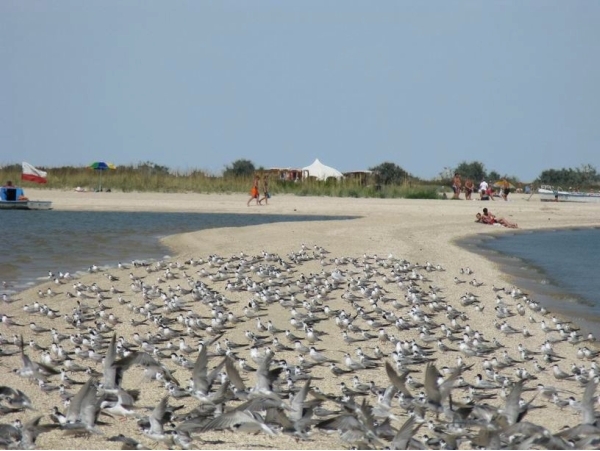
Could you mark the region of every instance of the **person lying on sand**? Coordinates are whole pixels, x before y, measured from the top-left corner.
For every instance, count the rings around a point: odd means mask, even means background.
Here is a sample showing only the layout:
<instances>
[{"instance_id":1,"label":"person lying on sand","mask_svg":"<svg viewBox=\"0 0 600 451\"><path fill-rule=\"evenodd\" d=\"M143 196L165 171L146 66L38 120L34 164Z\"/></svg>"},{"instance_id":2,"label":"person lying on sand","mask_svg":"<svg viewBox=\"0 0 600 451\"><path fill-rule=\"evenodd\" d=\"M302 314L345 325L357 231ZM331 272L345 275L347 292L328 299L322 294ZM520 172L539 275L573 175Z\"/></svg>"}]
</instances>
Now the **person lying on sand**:
<instances>
[{"instance_id":1,"label":"person lying on sand","mask_svg":"<svg viewBox=\"0 0 600 451\"><path fill-rule=\"evenodd\" d=\"M518 225L516 223L512 223L504 218L497 218L489 213L487 215L478 213L476 215L476 221L484 224L493 225L496 223L500 224L508 228L518 228Z\"/></svg>"}]
</instances>

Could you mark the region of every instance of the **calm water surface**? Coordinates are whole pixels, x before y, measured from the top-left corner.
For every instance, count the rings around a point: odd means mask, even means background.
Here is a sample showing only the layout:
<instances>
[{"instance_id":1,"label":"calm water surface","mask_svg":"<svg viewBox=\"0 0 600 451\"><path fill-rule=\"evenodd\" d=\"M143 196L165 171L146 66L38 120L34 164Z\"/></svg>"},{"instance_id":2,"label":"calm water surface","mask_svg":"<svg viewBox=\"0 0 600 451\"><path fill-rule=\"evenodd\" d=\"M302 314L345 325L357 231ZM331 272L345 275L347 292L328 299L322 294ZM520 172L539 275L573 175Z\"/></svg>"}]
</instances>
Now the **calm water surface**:
<instances>
[{"instance_id":1,"label":"calm water surface","mask_svg":"<svg viewBox=\"0 0 600 451\"><path fill-rule=\"evenodd\" d=\"M567 315L587 330L592 332L600 339L600 281L598 265L600 252L600 229L596 228L545 231L519 232L509 235L470 238L460 243L472 250L482 254L501 265L501 269L515 279L515 285L534 294L533 299L537 295L551 311Z\"/></svg>"},{"instance_id":2,"label":"calm water surface","mask_svg":"<svg viewBox=\"0 0 600 451\"><path fill-rule=\"evenodd\" d=\"M281 222L352 219L348 217L293 215L276 215L184 213L65 211L13 211L0 211L0 220L5 233L0 242L0 281L8 282L9 288L0 288L0 292L17 292L38 283L46 277L49 271L56 273L60 271L75 273L86 269L93 265L115 265L119 262L130 262L135 259L151 260L164 258L169 250L160 244L159 239L169 235L219 227L236 227Z\"/></svg>"}]
</instances>

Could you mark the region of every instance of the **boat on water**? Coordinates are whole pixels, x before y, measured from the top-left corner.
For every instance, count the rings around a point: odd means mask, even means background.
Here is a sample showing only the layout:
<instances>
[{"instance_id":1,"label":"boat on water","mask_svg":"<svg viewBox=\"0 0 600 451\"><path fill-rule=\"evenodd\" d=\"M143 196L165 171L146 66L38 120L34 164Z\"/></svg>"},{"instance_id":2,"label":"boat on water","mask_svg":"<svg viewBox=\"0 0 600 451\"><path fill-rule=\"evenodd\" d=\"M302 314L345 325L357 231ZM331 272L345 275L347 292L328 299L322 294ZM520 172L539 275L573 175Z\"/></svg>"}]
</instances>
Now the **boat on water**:
<instances>
[{"instance_id":1,"label":"boat on water","mask_svg":"<svg viewBox=\"0 0 600 451\"><path fill-rule=\"evenodd\" d=\"M23 200L21 201L0 201L0 210L9 210L13 209L20 210L52 210L52 202L50 201Z\"/></svg>"},{"instance_id":2,"label":"boat on water","mask_svg":"<svg viewBox=\"0 0 600 451\"><path fill-rule=\"evenodd\" d=\"M12 181L8 181L4 186L0 187L0 209L23 210L52 210L52 201L31 200L25 196L24 190L20 187L14 186ZM47 182L47 172L41 170L36 168L27 162L22 162L22 169L21 180L42 184Z\"/></svg>"},{"instance_id":3,"label":"boat on water","mask_svg":"<svg viewBox=\"0 0 600 451\"><path fill-rule=\"evenodd\" d=\"M537 190L541 201L554 202L569 202L592 203L600 203L600 193L596 193L590 192L590 193L575 191L567 191L563 190L559 187L556 188L548 185L543 185Z\"/></svg>"},{"instance_id":4,"label":"boat on water","mask_svg":"<svg viewBox=\"0 0 600 451\"><path fill-rule=\"evenodd\" d=\"M0 188L0 209L35 210L48 210L52 209L52 201L31 200L25 197L23 189L10 184Z\"/></svg>"}]
</instances>

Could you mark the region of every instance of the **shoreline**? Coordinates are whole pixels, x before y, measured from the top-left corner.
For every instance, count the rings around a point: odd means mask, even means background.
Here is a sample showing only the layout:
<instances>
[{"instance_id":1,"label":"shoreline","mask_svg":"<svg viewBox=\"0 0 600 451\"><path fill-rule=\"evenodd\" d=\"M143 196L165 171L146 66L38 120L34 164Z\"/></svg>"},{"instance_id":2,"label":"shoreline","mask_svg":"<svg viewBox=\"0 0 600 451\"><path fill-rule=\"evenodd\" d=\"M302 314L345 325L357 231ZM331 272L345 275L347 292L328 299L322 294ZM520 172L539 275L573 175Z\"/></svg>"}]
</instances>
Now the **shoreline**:
<instances>
[{"instance_id":1,"label":"shoreline","mask_svg":"<svg viewBox=\"0 0 600 451\"><path fill-rule=\"evenodd\" d=\"M508 284L520 287L529 293L550 311L564 319L571 321L579 325L585 333L593 333L595 337L600 337L600 319L595 315L592 319L584 317L586 311L595 301L573 291L563 285L544 269L535 262L528 261L516 255L497 250L487 246L486 241L493 240L495 236L481 236L469 236L456 240L456 244L472 252L483 256L493 264L497 265ZM597 226L587 227L570 227L547 229L539 229L527 232L514 231L514 235L525 233L533 234L538 233L545 233L550 234L565 231L598 230Z\"/></svg>"},{"instance_id":2,"label":"shoreline","mask_svg":"<svg viewBox=\"0 0 600 451\"><path fill-rule=\"evenodd\" d=\"M494 238L499 235L491 232L482 234L466 235L451 240L453 244L460 248L484 257L493 265L497 265L505 280L515 286L529 286L529 291L537 298L542 298L542 304L554 310L564 318L576 321L573 309L562 309L554 298L558 296L563 297L567 296L581 304L590 301L577 294L571 292L556 283L550 282L546 285L552 290L553 294L542 293L538 281L532 286L529 278L510 269L510 263L505 260L515 259L524 263L521 258L495 251L491 251L485 247L484 242ZM151 263L164 259L170 260L182 253L176 250L179 236L188 233L195 233L203 230L197 230L190 232L177 233L156 238L156 244L165 249L166 253L163 253L163 258L136 255L131 261ZM505 232L514 235L524 233L534 233L538 232L549 233L564 230L594 229L600 227L591 225L584 228L571 226L545 229L535 229L531 231L526 231L517 229ZM15 294L32 289L47 282L45 277L38 277L35 282L31 282L25 287L13 292ZM87 265L74 273L78 276L86 274ZM534 265L529 272L540 272L544 271ZM97 262L102 266L110 267L114 262L107 263ZM586 323L586 332L591 332L590 325ZM218 231L229 227L217 227ZM343 220L351 220L357 218L343 218ZM598 331L594 329L595 335L599 336ZM174 240L175 244L168 245ZM333 216L332 221L337 220ZM4 291L10 293L10 289Z\"/></svg>"},{"instance_id":3,"label":"shoreline","mask_svg":"<svg viewBox=\"0 0 600 451\"><path fill-rule=\"evenodd\" d=\"M546 205L540 201L527 202L524 196L514 195L509 202L470 202L392 199L299 198L292 196L273 196L266 207L247 208L245 195L173 195L146 193L93 193L85 199L79 193L39 191L28 189L29 198L51 197L57 210L89 208L97 210L113 208L122 211L160 211L233 212L247 214L358 215L358 219L338 221L334 220L297 223L276 223L234 228L207 229L163 238L161 242L173 250L173 256L169 261L174 271L198 278L199 273L184 262L214 256L224 259L255 257L267 264L268 255L276 255L284 260L304 247L312 254L318 249L327 250L320 258L295 264L297 270L288 276L294 280L331 270L338 265L348 274L369 267L376 271L372 277L384 285L382 274L390 272L380 265L387 259L404 259L420 268L441 266L444 270L426 272L419 268L424 290L429 285L438 286L445 301L466 313L465 323L489 340L496 339L511 356L518 358L517 345L522 341L532 350L537 350L548 335L538 329L544 315L532 312L537 324L530 324L525 316L514 316L508 319L517 331L528 327L533 337L527 338L520 334L504 334L494 326L501 322L494 314L495 296L491 289L493 284L506 284L506 276L498 265L458 245L457 240L478 236L511 233L516 231L473 223L475 212L486 206L498 216L507 216L518 223L521 231L576 227L597 227L600 223L600 209L577 205ZM267 446L283 449L337 448L349 445L339 441L337 434L330 436L318 432L314 440L297 442L284 434L274 440L263 435L255 436L242 435L233 439L223 432L214 432L201 437L218 439L224 443L213 443L208 448L233 448L232 444L253 448ZM536 401L547 407L529 412L528 420L545 426L555 432L564 425L575 426L581 417L571 411L564 411L540 396ZM472 383L476 374L482 371L480 358L464 356L457 351L435 354L437 368L455 366L458 356L477 366L463 375ZM339 331L329 320L319 327L329 334L325 352L335 358L353 348L341 340ZM140 374L126 377L123 384L143 388L142 405L151 405L164 394L164 387L140 381ZM88 448L78 439L66 439L59 431L41 435L39 445L45 448ZM556 351L565 357L558 363L565 372L574 364L589 366L590 361L578 359L576 353L577 345L562 341L555 343ZM253 295L247 292L227 292L225 282L205 279L210 286L236 303L232 308L243 317L242 309ZM540 383L571 389L579 400L584 389L574 380L556 380L550 372L536 374L537 380L528 382L531 388ZM134 329L127 323L133 315L115 301L105 301L124 322L118 328L119 334L129 340ZM5 306L5 313L22 320L22 305L36 300L37 289L22 291L20 302ZM339 380L332 379L327 369L316 368L313 375L325 378L317 383L324 392L339 392ZM269 308L269 316L279 328L289 328L289 313L277 304ZM461 305L461 298L467 290L476 292L485 309L482 314L469 305ZM236 343L244 340L243 329L255 331L254 320L249 320L228 332L228 337ZM384 370L380 368L360 374L361 379L372 380L381 385L389 384ZM405 304L406 288L390 283L383 286L393 298ZM402 339L419 341L419 330L400 331L386 325L388 332ZM127 419L128 428L111 421L110 432L133 435L134 419ZM102 274L88 274L79 279L85 284L94 282L105 288L110 286ZM30 391L36 388L10 373L5 384ZM328 301L333 308L352 308L341 296L341 287ZM120 275L121 281L115 285L125 291L128 287L127 270L119 271L113 268L109 272ZM46 412L57 400L41 398L39 412ZM153 283L157 277L141 268L134 271ZM115 447L113 442L98 440L92 446L102 448ZM6 361L9 368L19 367L19 358L10 356ZM161 282L164 289L184 282L180 275L178 280ZM298 355L293 352L276 352L295 363ZM518 300L505 293L505 302L513 309ZM475 271L472 276L460 275L459 269L469 267ZM51 325L54 321L35 316L36 323ZM485 283L476 288L469 284L472 277ZM434 318L437 323L449 321L439 312ZM533 374L532 363L528 361L520 364ZM188 372L181 368L176 370L185 381ZM423 382L423 372L418 370L413 377ZM28 330L23 330L25 342L32 337ZM394 346L379 343L386 353ZM400 427L402 420L391 422L394 428ZM70 301L62 302L61 309L67 309ZM137 433L136 438L145 443L147 439ZM135 295L128 295L136 304L140 302ZM363 346L370 354L373 343ZM462 283L455 283L454 277L463 278ZM16 331L4 328L8 336ZM532 395L524 393L523 397L529 401ZM204 265L212 273L217 269ZM382 304L381 308L390 309L389 304ZM551 322L551 311L545 320ZM439 336L439 328L431 331ZM503 403L499 397L494 403ZM512 369L505 372L512 376Z\"/></svg>"},{"instance_id":4,"label":"shoreline","mask_svg":"<svg viewBox=\"0 0 600 451\"><path fill-rule=\"evenodd\" d=\"M28 191L41 198L46 193L56 196L60 209L69 210L87 209L94 211L137 211L160 212L164 211L203 212L208 212L202 205L194 204L185 197L214 197L230 200L245 195L233 194L196 194L146 193L128 193L116 192L112 193L76 192L61 190L48 190L29 188ZM558 226L553 225L549 227L537 225L531 229L522 228L498 232L494 230L486 230L481 233L460 234L450 239L448 243L485 257L492 265L500 264L485 254L482 249L473 251L468 249L468 242L476 240L479 236L483 240L491 238L498 234L512 233L516 234L569 229L594 228L600 227L600 214L597 210L599 222L589 224L585 226L569 223ZM223 213L246 214L256 214L271 213L268 207L251 207L247 210L241 209L232 202L228 202L217 207L216 212ZM514 202L525 202L530 203L532 196L528 194L520 194L512 193L510 202L496 201L482 202L477 200L460 202L466 204L472 204L476 207L483 206L494 208L499 204L503 206L510 205ZM171 258L176 258L178 254L187 251L186 247L178 248L178 233L159 239L160 244L173 252ZM177 202L165 202L162 198L158 200L159 204L137 199L141 196L151 198L157 197L176 198ZM535 194L533 203L541 204L539 211L551 210L555 203L539 202ZM512 274L505 268L498 268L504 277L519 281L519 277ZM299 198L294 195L275 196L285 201ZM313 197L314 201L324 200L333 201L338 198L320 197ZM297 208L293 209L283 213L279 212L273 214L298 214ZM553 285L563 294L569 294L577 296L564 290L560 287ZM360 199L364 201L377 201L382 199ZM417 202L440 202L428 200L417 200ZM131 196L136 202L125 202ZM565 204L570 207L577 206L582 204ZM383 201L392 202L396 199L383 199ZM514 217L514 213L508 215ZM94 204L88 202L93 200ZM451 203L456 204L456 200ZM234 211L237 206L238 211ZM251 211L255 209L260 211Z\"/></svg>"}]
</instances>

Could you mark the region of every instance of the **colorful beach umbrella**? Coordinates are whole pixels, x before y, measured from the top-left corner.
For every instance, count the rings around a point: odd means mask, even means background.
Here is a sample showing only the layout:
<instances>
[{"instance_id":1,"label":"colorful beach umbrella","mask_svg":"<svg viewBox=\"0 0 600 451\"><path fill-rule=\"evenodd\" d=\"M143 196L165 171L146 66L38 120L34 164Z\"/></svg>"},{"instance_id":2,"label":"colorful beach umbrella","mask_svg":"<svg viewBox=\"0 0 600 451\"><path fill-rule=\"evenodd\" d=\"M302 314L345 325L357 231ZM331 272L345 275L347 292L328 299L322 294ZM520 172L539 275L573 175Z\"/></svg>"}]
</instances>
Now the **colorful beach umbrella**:
<instances>
[{"instance_id":1,"label":"colorful beach umbrella","mask_svg":"<svg viewBox=\"0 0 600 451\"><path fill-rule=\"evenodd\" d=\"M114 164L101 161L96 161L89 165L90 168L95 170L98 171L99 175L99 184L98 191L102 191L102 174L104 171L112 169L113 170L117 168Z\"/></svg>"},{"instance_id":2,"label":"colorful beach umbrella","mask_svg":"<svg viewBox=\"0 0 600 451\"><path fill-rule=\"evenodd\" d=\"M503 188L504 186L504 180L500 180L496 182L491 186L498 188ZM511 183L509 181L509 187L510 189L514 189L516 187Z\"/></svg>"},{"instance_id":3,"label":"colorful beach umbrella","mask_svg":"<svg viewBox=\"0 0 600 451\"><path fill-rule=\"evenodd\" d=\"M93 163L89 165L89 167L95 170L102 171L110 169L116 169L116 167L114 164L101 161L97 161Z\"/></svg>"}]
</instances>

